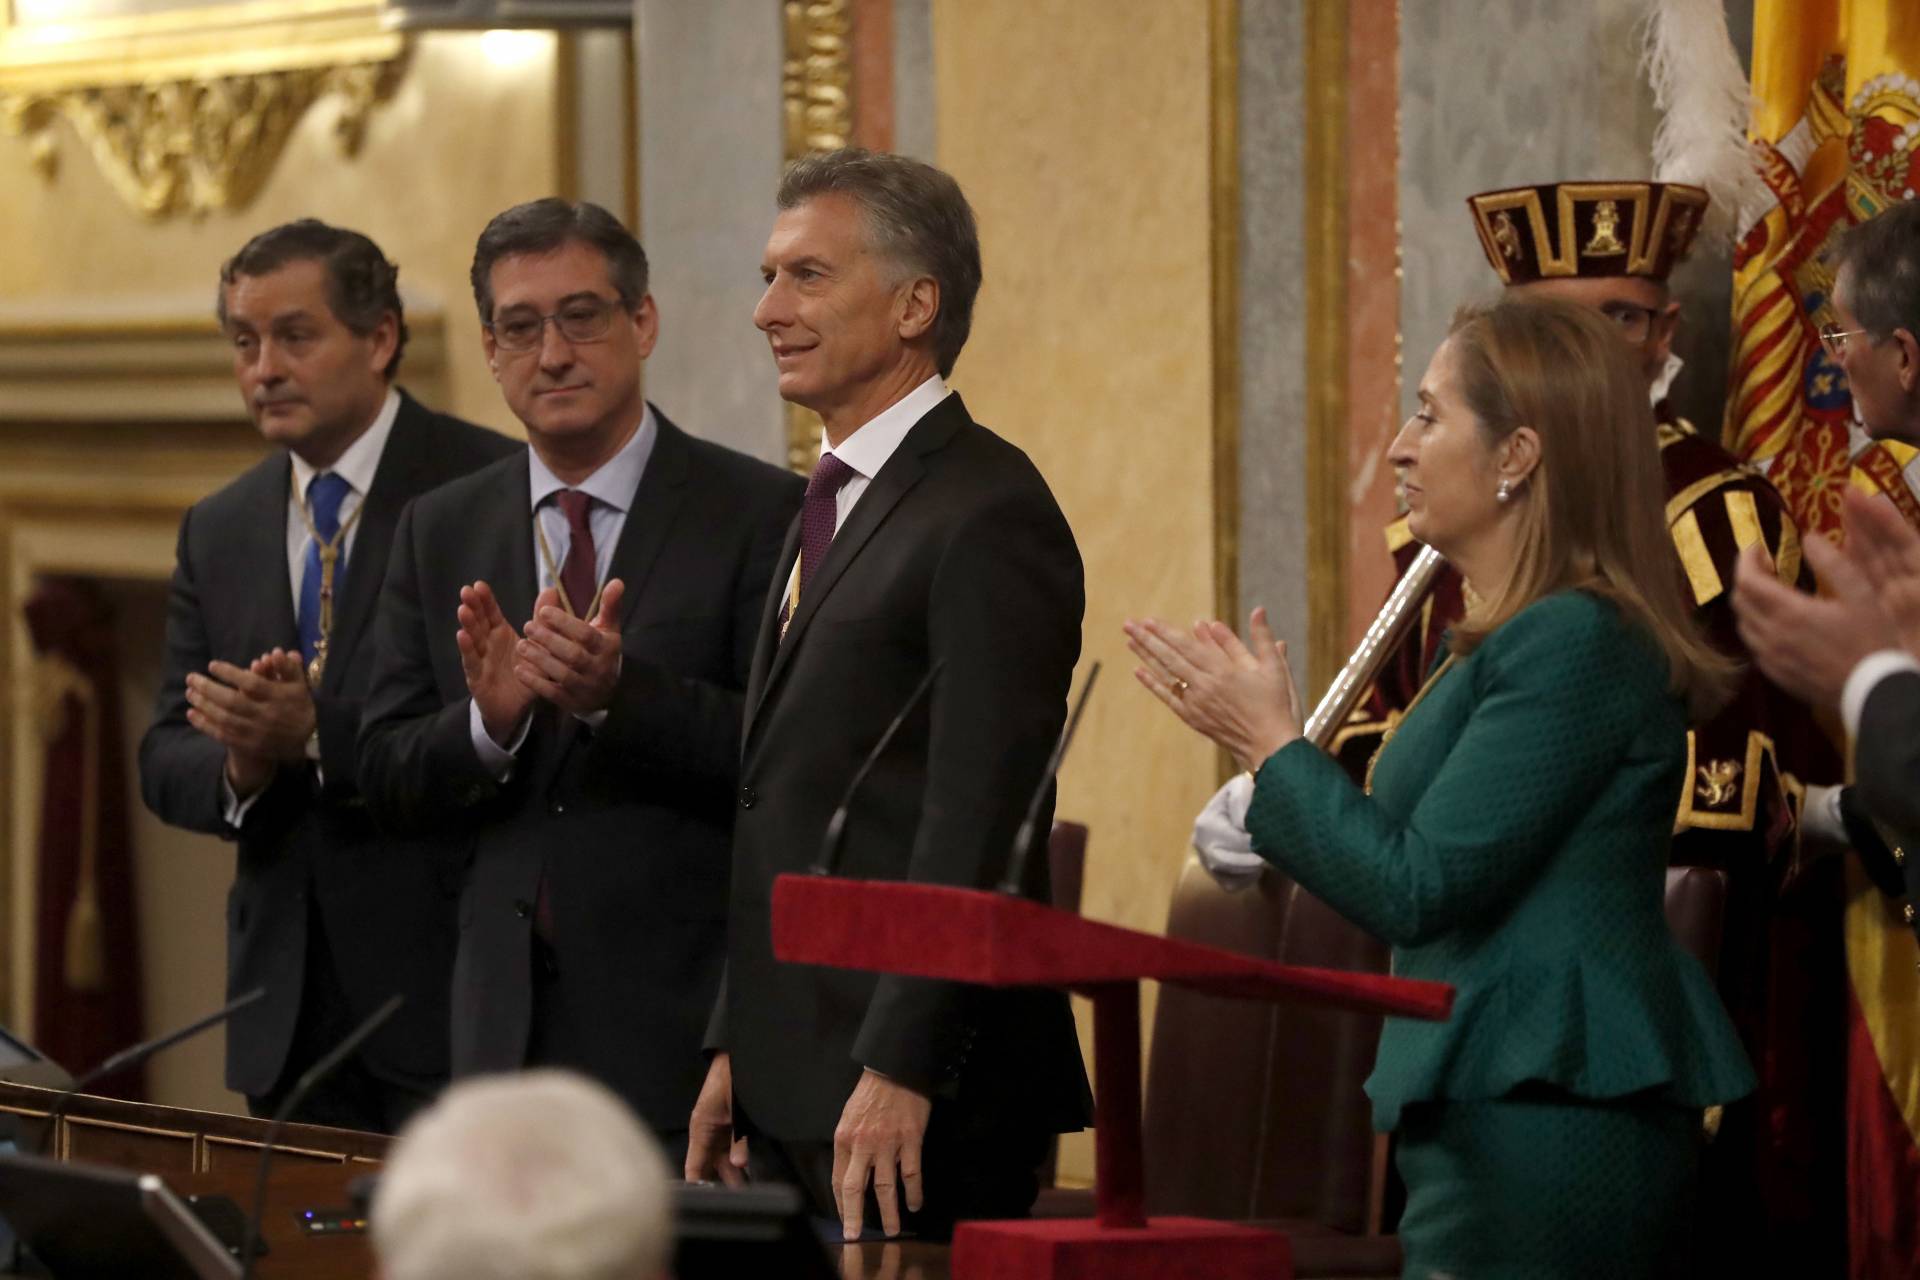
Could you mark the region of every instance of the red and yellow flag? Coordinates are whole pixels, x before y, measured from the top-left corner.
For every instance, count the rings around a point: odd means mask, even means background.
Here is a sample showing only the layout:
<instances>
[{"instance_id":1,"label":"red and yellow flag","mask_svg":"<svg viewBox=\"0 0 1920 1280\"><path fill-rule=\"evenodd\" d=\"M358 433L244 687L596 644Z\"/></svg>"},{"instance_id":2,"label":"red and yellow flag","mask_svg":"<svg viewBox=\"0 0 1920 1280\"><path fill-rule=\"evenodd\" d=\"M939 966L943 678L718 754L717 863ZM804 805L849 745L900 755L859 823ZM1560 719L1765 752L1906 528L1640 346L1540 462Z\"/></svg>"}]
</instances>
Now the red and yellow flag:
<instances>
[{"instance_id":1,"label":"red and yellow flag","mask_svg":"<svg viewBox=\"0 0 1920 1280\"><path fill-rule=\"evenodd\" d=\"M1757 0L1754 19L1752 144L1772 199L1736 245L1734 298L1735 358L1725 440L1736 454L1765 468L1804 531L1838 536L1841 492L1851 484L1883 492L1920 528L1920 508L1901 471L1913 454L1882 444L1856 451L1845 375L1818 343L1817 326L1831 319L1832 254L1839 232L1895 201L1920 196L1920 4L1913 0ZM1852 1001L1848 1080L1850 1274L1870 1278L1920 1276L1920 944L1895 907L1853 868L1845 927Z\"/></svg>"}]
</instances>

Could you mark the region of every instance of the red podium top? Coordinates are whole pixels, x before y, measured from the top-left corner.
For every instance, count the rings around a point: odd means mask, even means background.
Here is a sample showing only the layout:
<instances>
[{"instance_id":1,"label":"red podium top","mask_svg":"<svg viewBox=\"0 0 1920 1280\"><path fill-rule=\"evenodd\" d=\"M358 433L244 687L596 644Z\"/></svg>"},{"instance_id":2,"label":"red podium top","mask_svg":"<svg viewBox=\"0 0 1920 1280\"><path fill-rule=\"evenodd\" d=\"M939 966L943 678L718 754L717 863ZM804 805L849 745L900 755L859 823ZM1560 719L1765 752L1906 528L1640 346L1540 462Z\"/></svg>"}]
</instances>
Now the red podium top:
<instances>
[{"instance_id":1,"label":"red podium top","mask_svg":"<svg viewBox=\"0 0 1920 1280\"><path fill-rule=\"evenodd\" d=\"M944 885L786 874L775 880L771 931L775 955L781 961L949 980L987 986L1036 985L1078 990L1147 978L1217 994L1264 1000L1282 1000L1437 1021L1450 1016L1455 988L1441 983L1288 965L1090 920L1019 897Z\"/></svg>"}]
</instances>

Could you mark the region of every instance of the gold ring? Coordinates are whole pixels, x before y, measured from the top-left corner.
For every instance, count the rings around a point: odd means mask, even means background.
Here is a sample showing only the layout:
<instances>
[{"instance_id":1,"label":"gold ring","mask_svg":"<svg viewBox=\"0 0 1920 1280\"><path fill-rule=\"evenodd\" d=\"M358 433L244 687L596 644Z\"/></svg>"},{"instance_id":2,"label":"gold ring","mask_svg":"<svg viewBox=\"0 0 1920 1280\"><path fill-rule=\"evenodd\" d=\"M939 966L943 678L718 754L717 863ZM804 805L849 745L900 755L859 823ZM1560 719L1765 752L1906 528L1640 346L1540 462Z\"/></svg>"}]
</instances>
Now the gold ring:
<instances>
[{"instance_id":1,"label":"gold ring","mask_svg":"<svg viewBox=\"0 0 1920 1280\"><path fill-rule=\"evenodd\" d=\"M1175 678L1172 685L1175 696L1179 697L1183 696L1188 690L1190 686L1188 682L1183 679Z\"/></svg>"}]
</instances>

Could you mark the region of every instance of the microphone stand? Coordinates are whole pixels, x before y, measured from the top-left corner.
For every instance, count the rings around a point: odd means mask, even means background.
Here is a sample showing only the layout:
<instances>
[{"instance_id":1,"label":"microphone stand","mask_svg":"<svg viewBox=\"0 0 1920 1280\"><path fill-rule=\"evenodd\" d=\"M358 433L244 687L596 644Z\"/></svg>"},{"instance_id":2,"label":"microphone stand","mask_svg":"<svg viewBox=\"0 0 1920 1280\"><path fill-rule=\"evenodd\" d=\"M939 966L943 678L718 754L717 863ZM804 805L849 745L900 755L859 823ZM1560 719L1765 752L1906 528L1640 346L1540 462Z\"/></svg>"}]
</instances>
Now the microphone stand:
<instances>
[{"instance_id":1,"label":"microphone stand","mask_svg":"<svg viewBox=\"0 0 1920 1280\"><path fill-rule=\"evenodd\" d=\"M404 1003L404 995L396 993L370 1015L334 1049L305 1072L276 1110L266 1134L258 1165L253 1204L243 1244L241 1280L251 1280L264 1214L269 1171L275 1144L289 1116L320 1082L330 1075L375 1031L393 1016Z\"/></svg>"},{"instance_id":2,"label":"microphone stand","mask_svg":"<svg viewBox=\"0 0 1920 1280\"><path fill-rule=\"evenodd\" d=\"M265 987L256 987L230 1001L220 1009L178 1029L116 1053L81 1076L65 1089L50 1108L35 1151L35 1155L46 1156L58 1122L73 1101L86 1086L142 1062L161 1051L192 1037L230 1018L237 1012L265 997Z\"/></svg>"},{"instance_id":3,"label":"microphone stand","mask_svg":"<svg viewBox=\"0 0 1920 1280\"><path fill-rule=\"evenodd\" d=\"M1054 781L1073 738L1101 668L1101 664L1097 659L1090 668L1087 679L1048 761L1040 781L1032 795L1014 841L1006 874L997 887L999 892L1016 896L1021 896L1027 860L1034 840L1039 810L1048 789Z\"/></svg>"}]
</instances>

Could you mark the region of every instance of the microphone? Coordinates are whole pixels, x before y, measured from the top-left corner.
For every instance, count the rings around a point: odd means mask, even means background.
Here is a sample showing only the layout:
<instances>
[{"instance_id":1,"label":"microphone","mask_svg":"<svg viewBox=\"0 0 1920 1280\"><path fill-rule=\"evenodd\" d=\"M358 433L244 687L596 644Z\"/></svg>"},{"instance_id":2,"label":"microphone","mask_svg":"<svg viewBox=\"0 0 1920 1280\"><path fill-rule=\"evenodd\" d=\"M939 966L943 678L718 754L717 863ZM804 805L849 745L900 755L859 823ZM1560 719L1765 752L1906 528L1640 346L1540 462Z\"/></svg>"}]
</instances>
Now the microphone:
<instances>
[{"instance_id":1,"label":"microphone","mask_svg":"<svg viewBox=\"0 0 1920 1280\"><path fill-rule=\"evenodd\" d=\"M263 1222L269 1169L275 1144L289 1116L306 1098L316 1086L333 1072L399 1010L405 997L397 992L371 1014L335 1048L302 1075L274 1113L267 1131L259 1160L253 1204L243 1242L241 1280L251 1280Z\"/></svg>"},{"instance_id":2,"label":"microphone","mask_svg":"<svg viewBox=\"0 0 1920 1280\"><path fill-rule=\"evenodd\" d=\"M1006 875L998 886L998 891L1008 895L1021 896L1026 863L1035 838L1035 828L1040 807L1049 787L1059 771L1101 669L1101 663L1097 660L1092 664L1086 681L1049 759L1040 781L1030 799L1023 821L1016 834Z\"/></svg>"},{"instance_id":3,"label":"microphone","mask_svg":"<svg viewBox=\"0 0 1920 1280\"><path fill-rule=\"evenodd\" d=\"M944 665L943 657L927 671L862 763L849 784L838 806L829 819L818 858L810 868L811 874L830 875L834 873L843 839L851 801L910 714L926 694Z\"/></svg>"},{"instance_id":4,"label":"microphone","mask_svg":"<svg viewBox=\"0 0 1920 1280\"><path fill-rule=\"evenodd\" d=\"M178 1029L118 1052L82 1075L65 1088L50 1108L36 1148L36 1155L45 1156L59 1119L82 1090L94 1082L141 1063L154 1055L218 1024L264 997L265 987L257 987L231 1000L220 1009Z\"/></svg>"}]
</instances>

